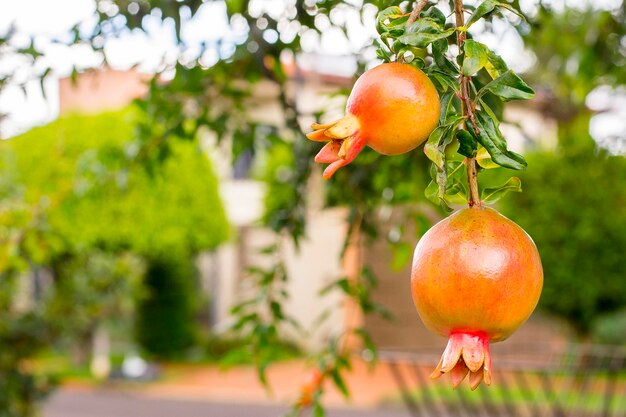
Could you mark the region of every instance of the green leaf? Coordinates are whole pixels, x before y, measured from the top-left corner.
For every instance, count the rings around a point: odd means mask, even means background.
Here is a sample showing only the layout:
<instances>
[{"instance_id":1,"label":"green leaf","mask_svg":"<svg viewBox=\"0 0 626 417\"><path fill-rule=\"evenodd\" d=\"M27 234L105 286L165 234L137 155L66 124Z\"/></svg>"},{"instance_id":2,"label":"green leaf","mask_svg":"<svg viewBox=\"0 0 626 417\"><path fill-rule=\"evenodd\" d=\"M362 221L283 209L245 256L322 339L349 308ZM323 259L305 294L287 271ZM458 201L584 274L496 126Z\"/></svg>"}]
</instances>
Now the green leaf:
<instances>
[{"instance_id":1,"label":"green leaf","mask_svg":"<svg viewBox=\"0 0 626 417\"><path fill-rule=\"evenodd\" d=\"M447 187L447 167L445 164L443 170L437 170L435 180L437 182L438 188L438 196L441 200L445 202L445 194Z\"/></svg>"},{"instance_id":2,"label":"green leaf","mask_svg":"<svg viewBox=\"0 0 626 417\"><path fill-rule=\"evenodd\" d=\"M447 92L441 96L440 103L441 101L440 119L440 123L442 123L452 114L455 109L452 105L452 100L455 94L451 92Z\"/></svg>"},{"instance_id":3,"label":"green leaf","mask_svg":"<svg viewBox=\"0 0 626 417\"><path fill-rule=\"evenodd\" d=\"M466 23L466 27L470 27L474 23L484 16L494 11L497 7L501 7L506 9L522 17L524 16L513 7L509 4L495 0L485 0L477 7L472 15Z\"/></svg>"},{"instance_id":4,"label":"green leaf","mask_svg":"<svg viewBox=\"0 0 626 417\"><path fill-rule=\"evenodd\" d=\"M495 0L485 0L479 5L471 16L466 23L466 27L470 27L474 23L487 14L492 12L496 7L500 3Z\"/></svg>"},{"instance_id":5,"label":"green leaf","mask_svg":"<svg viewBox=\"0 0 626 417\"><path fill-rule=\"evenodd\" d=\"M391 60L391 56L388 52L381 48L378 48L376 51L376 55L379 60L386 62L390 62Z\"/></svg>"},{"instance_id":6,"label":"green leaf","mask_svg":"<svg viewBox=\"0 0 626 417\"><path fill-rule=\"evenodd\" d=\"M282 309L281 305L277 302L273 300L270 304L270 308L272 312L272 314L275 320L281 320L285 318Z\"/></svg>"},{"instance_id":7,"label":"green leaf","mask_svg":"<svg viewBox=\"0 0 626 417\"><path fill-rule=\"evenodd\" d=\"M471 133L466 130L460 130L456 132L456 137L459 143L458 153L469 158L474 157L476 153L478 144L476 138Z\"/></svg>"},{"instance_id":8,"label":"green leaf","mask_svg":"<svg viewBox=\"0 0 626 417\"><path fill-rule=\"evenodd\" d=\"M431 18L423 18L417 20L408 27L406 31L407 34L420 33L429 33L433 34L441 32L442 28L437 21Z\"/></svg>"},{"instance_id":9,"label":"green leaf","mask_svg":"<svg viewBox=\"0 0 626 417\"><path fill-rule=\"evenodd\" d=\"M431 168L431 176L432 180L428 185L425 191L425 195L430 201L439 206L446 212L453 211L449 206L449 202L459 202L457 194L461 195L460 203L467 202L466 193L462 182L464 178L463 162L453 161L455 162L447 162L442 170L439 169L433 164Z\"/></svg>"},{"instance_id":10,"label":"green leaf","mask_svg":"<svg viewBox=\"0 0 626 417\"><path fill-rule=\"evenodd\" d=\"M512 177L502 185L498 187L492 188L487 188L482 191L481 196L481 200L486 203L493 203L499 200L509 192L522 192L521 181L518 177Z\"/></svg>"},{"instance_id":11,"label":"green leaf","mask_svg":"<svg viewBox=\"0 0 626 417\"><path fill-rule=\"evenodd\" d=\"M440 27L445 27L446 17L444 14L439 8L435 7L431 7L426 11L421 13L422 18L429 18L435 21Z\"/></svg>"},{"instance_id":12,"label":"green leaf","mask_svg":"<svg viewBox=\"0 0 626 417\"><path fill-rule=\"evenodd\" d=\"M435 180L431 180L425 189L425 196L428 200L437 205L439 205L438 186Z\"/></svg>"},{"instance_id":13,"label":"green leaf","mask_svg":"<svg viewBox=\"0 0 626 417\"><path fill-rule=\"evenodd\" d=\"M475 115L480 134L477 139L482 146L486 148L494 162L501 166L516 170L521 170L526 168L527 164L522 156L514 152L508 150L506 142L501 133L496 119L493 114L482 100L480 102L483 107L483 111L478 111Z\"/></svg>"},{"instance_id":14,"label":"green leaf","mask_svg":"<svg viewBox=\"0 0 626 417\"><path fill-rule=\"evenodd\" d=\"M501 7L505 9L510 11L520 17L524 20L525 20L525 17L523 13L522 13L513 6L513 4L511 4L504 2L500 2L499 5L499 7ZM519 3L518 6L519 8Z\"/></svg>"},{"instance_id":15,"label":"green leaf","mask_svg":"<svg viewBox=\"0 0 626 417\"><path fill-rule=\"evenodd\" d=\"M432 56L435 62L437 68L444 73L452 77L456 77L459 71L456 65L447 58L446 57L446 53L448 49L448 39L441 39L432 43Z\"/></svg>"},{"instance_id":16,"label":"green leaf","mask_svg":"<svg viewBox=\"0 0 626 417\"><path fill-rule=\"evenodd\" d=\"M478 151L476 155L476 160L479 165L484 169L490 169L497 168L500 166L494 162L493 161L487 150L483 147L481 147Z\"/></svg>"},{"instance_id":17,"label":"green leaf","mask_svg":"<svg viewBox=\"0 0 626 417\"><path fill-rule=\"evenodd\" d=\"M448 127L452 129L455 129L462 121L466 119L466 117L455 113L451 114L448 114L446 119L442 121L442 126Z\"/></svg>"},{"instance_id":18,"label":"green leaf","mask_svg":"<svg viewBox=\"0 0 626 417\"><path fill-rule=\"evenodd\" d=\"M451 180L465 180L464 170L465 164L461 161L454 161L448 163L448 171L449 173L448 178Z\"/></svg>"},{"instance_id":19,"label":"green leaf","mask_svg":"<svg viewBox=\"0 0 626 417\"><path fill-rule=\"evenodd\" d=\"M350 294L351 292L350 281L346 278L341 278L323 287L320 291L318 295L323 296L327 294L336 288L340 289L346 294Z\"/></svg>"},{"instance_id":20,"label":"green leaf","mask_svg":"<svg viewBox=\"0 0 626 417\"><path fill-rule=\"evenodd\" d=\"M488 48L484 44L471 40L467 40L464 44L464 51L465 53L462 66L462 71L463 75L472 76L475 74L488 63Z\"/></svg>"},{"instance_id":21,"label":"green leaf","mask_svg":"<svg viewBox=\"0 0 626 417\"><path fill-rule=\"evenodd\" d=\"M444 198L439 196L439 186L436 181L436 180L432 179L428 185L425 190L425 197L435 205L439 206L447 212L451 212L453 210L449 206Z\"/></svg>"},{"instance_id":22,"label":"green leaf","mask_svg":"<svg viewBox=\"0 0 626 417\"><path fill-rule=\"evenodd\" d=\"M513 100L517 99L524 100L530 99L534 97L534 90L526 84L522 79L511 70L508 70L501 75L484 86L478 93L478 99L487 92L491 92L505 100Z\"/></svg>"},{"instance_id":23,"label":"green leaf","mask_svg":"<svg viewBox=\"0 0 626 417\"><path fill-rule=\"evenodd\" d=\"M403 26L399 26L401 27L390 28L386 35L393 39L397 38L403 34L405 33L405 27ZM397 44L398 44L397 40L396 43Z\"/></svg>"},{"instance_id":24,"label":"green leaf","mask_svg":"<svg viewBox=\"0 0 626 417\"><path fill-rule=\"evenodd\" d=\"M465 164L461 161L454 161L446 164L448 173L447 182L444 198L446 202L458 204L465 204L468 200L465 171Z\"/></svg>"},{"instance_id":25,"label":"green leaf","mask_svg":"<svg viewBox=\"0 0 626 417\"><path fill-rule=\"evenodd\" d=\"M388 24L385 24L385 27L388 28L390 33L393 33L394 30L400 30L401 28L401 33L404 33L405 29L406 22L407 22L409 17L410 16L406 15L398 18L393 18L393 20L390 20Z\"/></svg>"},{"instance_id":26,"label":"green leaf","mask_svg":"<svg viewBox=\"0 0 626 417\"><path fill-rule=\"evenodd\" d=\"M500 56L489 50L487 54L488 56L488 61L485 67L486 71L488 72L492 79L495 79L508 70L508 67L505 62Z\"/></svg>"},{"instance_id":27,"label":"green leaf","mask_svg":"<svg viewBox=\"0 0 626 417\"><path fill-rule=\"evenodd\" d=\"M430 44L438 40L447 38L455 32L455 28L451 28L437 33L416 33L406 34L400 37L399 40L404 43L414 46L422 48L426 47Z\"/></svg>"},{"instance_id":28,"label":"green leaf","mask_svg":"<svg viewBox=\"0 0 626 417\"><path fill-rule=\"evenodd\" d=\"M448 203L457 204L466 204L468 201L467 192L461 183L455 182L454 184L450 184L447 188L446 192L445 199Z\"/></svg>"},{"instance_id":29,"label":"green leaf","mask_svg":"<svg viewBox=\"0 0 626 417\"><path fill-rule=\"evenodd\" d=\"M346 398L350 396L348 389L343 378L340 373L340 372L337 368L333 368L331 372L331 375L334 383L336 387L340 390L344 397L346 397Z\"/></svg>"},{"instance_id":30,"label":"green leaf","mask_svg":"<svg viewBox=\"0 0 626 417\"><path fill-rule=\"evenodd\" d=\"M378 13L376 20L376 28L378 33L382 33L387 32L388 23L384 23L389 19L390 20L397 19L405 15L404 14L401 9L397 6L393 6L385 9Z\"/></svg>"},{"instance_id":31,"label":"green leaf","mask_svg":"<svg viewBox=\"0 0 626 417\"><path fill-rule=\"evenodd\" d=\"M421 48L425 48L430 44L436 41L447 38L455 32L455 28L451 28L443 30L436 20L429 18L424 18L418 20L409 27L406 31L406 33L398 38L399 41L405 44Z\"/></svg>"},{"instance_id":32,"label":"green leaf","mask_svg":"<svg viewBox=\"0 0 626 417\"><path fill-rule=\"evenodd\" d=\"M424 152L429 159L434 162L438 169L444 169L445 160L445 156L444 154L446 146L451 143L454 138L454 131L457 126L464 118L464 116L454 115L443 124L437 127L431 134L424 148Z\"/></svg>"},{"instance_id":33,"label":"green leaf","mask_svg":"<svg viewBox=\"0 0 626 417\"><path fill-rule=\"evenodd\" d=\"M450 90L455 91L459 91L459 85L455 77L441 71L433 70L428 72L429 76L442 86L440 91L445 92Z\"/></svg>"},{"instance_id":34,"label":"green leaf","mask_svg":"<svg viewBox=\"0 0 626 417\"><path fill-rule=\"evenodd\" d=\"M465 56L464 57L462 67L462 73L467 76L473 76L484 67L492 78L492 79L496 79L509 69L503 59L492 51L485 45L479 42L472 40L466 40L464 47Z\"/></svg>"},{"instance_id":35,"label":"green leaf","mask_svg":"<svg viewBox=\"0 0 626 417\"><path fill-rule=\"evenodd\" d=\"M432 161L438 169L443 169L444 163L444 154L438 150L439 144L443 142L445 137L449 130L447 126L441 125L436 128L431 134L427 142L424 147L424 152L428 158L428 159Z\"/></svg>"},{"instance_id":36,"label":"green leaf","mask_svg":"<svg viewBox=\"0 0 626 417\"><path fill-rule=\"evenodd\" d=\"M439 205L446 210L450 210L445 200L445 195L448 175L447 174L446 157L445 152L446 148L454 139L457 126L466 118L456 114L451 114L443 123L432 132L424 148L425 155L432 161L436 171L430 176L434 177L435 182L438 187L436 191L432 189L432 184L429 184L425 193L427 198Z\"/></svg>"}]
</instances>

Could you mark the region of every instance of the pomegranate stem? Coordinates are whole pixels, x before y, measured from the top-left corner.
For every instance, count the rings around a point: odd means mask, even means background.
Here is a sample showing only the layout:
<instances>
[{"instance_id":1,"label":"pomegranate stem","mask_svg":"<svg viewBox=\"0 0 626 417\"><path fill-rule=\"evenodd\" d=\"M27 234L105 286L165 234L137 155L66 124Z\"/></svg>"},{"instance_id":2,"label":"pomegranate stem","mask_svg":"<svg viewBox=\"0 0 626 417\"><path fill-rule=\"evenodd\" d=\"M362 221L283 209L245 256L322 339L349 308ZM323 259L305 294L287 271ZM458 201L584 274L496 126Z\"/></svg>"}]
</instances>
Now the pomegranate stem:
<instances>
[{"instance_id":1,"label":"pomegranate stem","mask_svg":"<svg viewBox=\"0 0 626 417\"><path fill-rule=\"evenodd\" d=\"M471 207L475 206L480 208L481 203L478 186L476 162L475 158L466 158L465 162L466 164L466 170L467 178L469 186L469 206Z\"/></svg>"}]
</instances>

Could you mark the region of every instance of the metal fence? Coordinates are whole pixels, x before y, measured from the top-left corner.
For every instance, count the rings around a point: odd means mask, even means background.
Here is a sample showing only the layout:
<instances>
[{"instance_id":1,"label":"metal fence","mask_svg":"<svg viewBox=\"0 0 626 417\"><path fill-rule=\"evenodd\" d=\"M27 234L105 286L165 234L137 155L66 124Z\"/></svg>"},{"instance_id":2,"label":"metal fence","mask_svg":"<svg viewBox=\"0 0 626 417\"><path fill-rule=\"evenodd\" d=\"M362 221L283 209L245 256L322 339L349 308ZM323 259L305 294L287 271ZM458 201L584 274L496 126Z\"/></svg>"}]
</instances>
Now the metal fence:
<instances>
[{"instance_id":1,"label":"metal fence","mask_svg":"<svg viewBox=\"0 0 626 417\"><path fill-rule=\"evenodd\" d=\"M482 385L475 391L470 391L467 381L454 391L448 378L432 380L428 377L439 360L441 352L422 349L411 353L385 350L380 353L381 362L388 366L400 390L402 399L412 416L445 417L483 416L494 417L626 417L626 348L588 345L572 345L559 349L541 345L511 346L504 344L492 346L493 364L493 384L489 387Z\"/></svg>"}]
</instances>

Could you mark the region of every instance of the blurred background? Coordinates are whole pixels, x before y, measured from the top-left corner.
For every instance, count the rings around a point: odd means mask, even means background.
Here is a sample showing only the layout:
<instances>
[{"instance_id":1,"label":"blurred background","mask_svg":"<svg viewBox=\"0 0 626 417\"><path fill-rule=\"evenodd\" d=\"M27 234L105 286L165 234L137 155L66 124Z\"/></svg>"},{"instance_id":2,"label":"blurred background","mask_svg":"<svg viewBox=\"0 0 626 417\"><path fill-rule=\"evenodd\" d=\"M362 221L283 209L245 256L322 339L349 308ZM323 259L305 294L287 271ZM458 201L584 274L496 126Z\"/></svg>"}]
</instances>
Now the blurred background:
<instances>
[{"instance_id":1,"label":"blurred background","mask_svg":"<svg viewBox=\"0 0 626 417\"><path fill-rule=\"evenodd\" d=\"M410 295L409 273L412 251L421 234L446 214L425 199L429 163L421 151L387 158L368 150L326 184L312 161L320 146L303 138L313 120L331 121L343 114L347 95L357 76L376 64L376 14L387 6L413 7L407 0L22 0L0 2L0 325L0 416L102 416L153 415L278 416L296 399L311 364L332 363L338 373L325 398L331 416L481 415L479 406L495 415L626 415L625 391L626 301L626 5L622 0L515 0L510 3L525 16L497 12L471 27L470 35L499 53L538 93L532 101L501 104L502 128L511 149L524 154L530 165L521 175L523 192L506 196L496 207L531 234L541 253L546 278L542 297L535 315L502 347L503 383L488 396L452 397L443 387L420 384L422 370L432 367L445 342L426 331L415 312ZM496 170L480 173L481 188L498 181L505 173ZM555 380L546 379L555 363L570 367ZM343 385L352 392L349 404L342 399ZM542 407L526 412L517 406L531 403ZM443 403L457 405L457 411L440 411ZM377 415L379 406L392 407ZM437 5L450 11L448 1Z\"/></svg>"}]
</instances>

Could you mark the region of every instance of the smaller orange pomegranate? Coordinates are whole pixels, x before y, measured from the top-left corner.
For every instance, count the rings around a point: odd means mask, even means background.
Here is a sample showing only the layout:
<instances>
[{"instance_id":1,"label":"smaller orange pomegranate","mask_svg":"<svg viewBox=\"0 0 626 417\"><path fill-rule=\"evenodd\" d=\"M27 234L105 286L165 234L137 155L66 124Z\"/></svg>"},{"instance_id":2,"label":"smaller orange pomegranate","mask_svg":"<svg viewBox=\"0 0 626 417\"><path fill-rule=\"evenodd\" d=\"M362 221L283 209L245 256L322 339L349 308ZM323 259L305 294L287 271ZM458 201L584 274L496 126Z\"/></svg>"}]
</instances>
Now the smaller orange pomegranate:
<instances>
[{"instance_id":1,"label":"smaller orange pomegranate","mask_svg":"<svg viewBox=\"0 0 626 417\"><path fill-rule=\"evenodd\" d=\"M413 300L423 323L432 331L450 339L439 363L431 377L436 378L446 373L451 373L453 386L457 387L470 372L470 386L474 390L483 380L488 386L491 382L492 364L489 343L505 340L530 316L539 299L543 283L543 273L540 258L535 244L522 228L491 208L472 207L461 210L436 224L422 237L415 249L411 278Z\"/></svg>"},{"instance_id":2,"label":"smaller orange pomegranate","mask_svg":"<svg viewBox=\"0 0 626 417\"><path fill-rule=\"evenodd\" d=\"M437 91L430 79L420 70L410 65L397 63L386 63L378 66L366 72L358 78L348 99L346 116L330 124L312 124L313 131L306 136L311 140L328 142L315 157L315 162L331 164L324 170L323 178L330 179L338 169L350 163L366 145L382 154L389 155L398 155L412 150L425 141L438 124L440 113L440 102Z\"/></svg>"}]
</instances>

